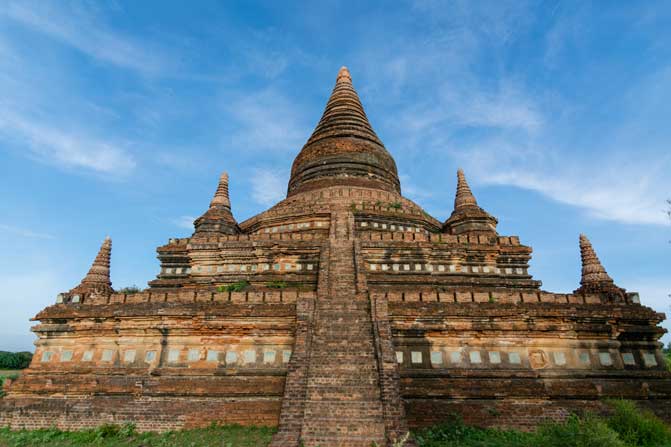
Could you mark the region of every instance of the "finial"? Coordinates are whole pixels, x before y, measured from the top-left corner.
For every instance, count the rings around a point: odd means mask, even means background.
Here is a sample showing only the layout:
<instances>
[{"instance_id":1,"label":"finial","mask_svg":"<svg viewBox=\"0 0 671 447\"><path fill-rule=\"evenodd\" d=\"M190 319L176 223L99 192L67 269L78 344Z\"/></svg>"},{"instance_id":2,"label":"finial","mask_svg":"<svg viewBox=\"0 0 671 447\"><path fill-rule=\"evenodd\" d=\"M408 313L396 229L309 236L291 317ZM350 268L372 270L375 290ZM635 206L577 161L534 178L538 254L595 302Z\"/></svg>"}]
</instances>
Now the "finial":
<instances>
[{"instance_id":1,"label":"finial","mask_svg":"<svg viewBox=\"0 0 671 447\"><path fill-rule=\"evenodd\" d=\"M339 71L337 77L336 84L345 83L351 83L352 81L350 73L347 67L346 66L342 66Z\"/></svg>"},{"instance_id":2,"label":"finial","mask_svg":"<svg viewBox=\"0 0 671 447\"><path fill-rule=\"evenodd\" d=\"M613 283L612 279L607 273L596 254L591 243L585 234L580 234L579 239L580 250L581 254L582 268L581 286L591 286L606 283Z\"/></svg>"},{"instance_id":3,"label":"finial","mask_svg":"<svg viewBox=\"0 0 671 447\"><path fill-rule=\"evenodd\" d=\"M220 177L217 189L207 211L194 222L196 230L194 234L211 233L235 234L239 232L239 229L231 211L231 205L229 197L229 177L227 172L223 172Z\"/></svg>"},{"instance_id":4,"label":"finial","mask_svg":"<svg viewBox=\"0 0 671 447\"><path fill-rule=\"evenodd\" d=\"M211 202L210 207L224 207L230 209L229 188L229 177L227 172L223 172L220 177L218 187L215 193L214 197Z\"/></svg>"},{"instance_id":5,"label":"finial","mask_svg":"<svg viewBox=\"0 0 671 447\"><path fill-rule=\"evenodd\" d=\"M112 285L110 277L110 269L111 257L112 241L110 237L106 236L92 265L84 279L81 282L73 291L83 291L88 292L93 291L108 292L112 292Z\"/></svg>"},{"instance_id":6,"label":"finial","mask_svg":"<svg viewBox=\"0 0 671 447\"><path fill-rule=\"evenodd\" d=\"M463 170L460 167L457 172L457 187L454 205L455 210L461 209L461 208L469 206L477 206L476 200L466 180Z\"/></svg>"}]
</instances>

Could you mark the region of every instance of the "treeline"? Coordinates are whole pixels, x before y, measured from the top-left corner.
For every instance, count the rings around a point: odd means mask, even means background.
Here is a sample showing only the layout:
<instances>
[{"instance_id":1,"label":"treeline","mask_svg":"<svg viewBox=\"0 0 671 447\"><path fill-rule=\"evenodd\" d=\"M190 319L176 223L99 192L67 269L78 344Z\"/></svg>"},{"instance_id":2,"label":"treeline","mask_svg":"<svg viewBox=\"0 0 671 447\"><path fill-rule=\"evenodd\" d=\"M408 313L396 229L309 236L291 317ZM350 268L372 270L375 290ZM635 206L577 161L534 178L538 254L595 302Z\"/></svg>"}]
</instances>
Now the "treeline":
<instances>
[{"instance_id":1,"label":"treeline","mask_svg":"<svg viewBox=\"0 0 671 447\"><path fill-rule=\"evenodd\" d=\"M0 369L23 369L29 366L32 359L33 354L29 352L12 352L0 351Z\"/></svg>"}]
</instances>

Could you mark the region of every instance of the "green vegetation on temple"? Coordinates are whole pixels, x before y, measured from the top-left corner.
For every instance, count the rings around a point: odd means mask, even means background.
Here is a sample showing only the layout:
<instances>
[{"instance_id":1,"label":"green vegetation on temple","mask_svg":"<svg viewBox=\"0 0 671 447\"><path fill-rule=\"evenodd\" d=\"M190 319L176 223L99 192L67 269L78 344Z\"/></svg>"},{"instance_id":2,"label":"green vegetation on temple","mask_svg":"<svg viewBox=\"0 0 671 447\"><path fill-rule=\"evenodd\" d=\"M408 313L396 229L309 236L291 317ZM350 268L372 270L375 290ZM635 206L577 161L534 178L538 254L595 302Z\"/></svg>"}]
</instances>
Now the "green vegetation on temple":
<instances>
[{"instance_id":1,"label":"green vegetation on temple","mask_svg":"<svg viewBox=\"0 0 671 447\"><path fill-rule=\"evenodd\" d=\"M630 401L611 401L612 413L609 417L603 418L588 414L583 417L571 416L563 423L550 423L542 425L534 432L523 432L515 430L485 429L468 426L458 417L445 424L418 431L414 434L418 447L639 447L658 447L671 446L671 429L649 412L640 410ZM119 426L105 425L96 429L77 432L65 432L54 429L28 431L0 429L0 447L24 447L48 445L52 447L114 446L173 447L190 446L263 447L268 445L276 429L264 427L221 426L213 425L208 428L160 433L137 433L132 425Z\"/></svg>"},{"instance_id":2,"label":"green vegetation on temple","mask_svg":"<svg viewBox=\"0 0 671 447\"><path fill-rule=\"evenodd\" d=\"M250 285L249 281L243 280L231 284L217 287L217 291L220 292L240 292L245 290Z\"/></svg>"}]
</instances>

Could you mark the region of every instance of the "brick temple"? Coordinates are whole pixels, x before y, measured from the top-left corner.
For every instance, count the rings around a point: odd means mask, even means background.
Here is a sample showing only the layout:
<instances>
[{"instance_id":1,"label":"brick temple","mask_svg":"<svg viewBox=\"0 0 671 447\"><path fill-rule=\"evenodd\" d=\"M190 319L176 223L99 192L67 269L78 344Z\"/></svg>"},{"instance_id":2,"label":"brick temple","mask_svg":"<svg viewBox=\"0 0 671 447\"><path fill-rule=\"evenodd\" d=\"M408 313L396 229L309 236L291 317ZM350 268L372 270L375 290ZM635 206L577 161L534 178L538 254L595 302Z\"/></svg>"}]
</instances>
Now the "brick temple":
<instances>
[{"instance_id":1,"label":"brick temple","mask_svg":"<svg viewBox=\"0 0 671 447\"><path fill-rule=\"evenodd\" d=\"M571 294L546 292L528 272L532 250L515 236L499 235L496 218L480 207L461 170L457 173L454 212L442 222L402 195L395 161L372 129L346 68L341 69L321 120L294 161L286 198L266 211L238 224L234 216L228 194L228 176L223 173L209 208L195 222L192 237L173 239L157 249L161 273L140 293L115 293L110 280L111 239L106 239L84 280L35 317L36 351L30 368L6 388L7 396L0 401L0 426L76 429L107 423L135 423L139 430L164 430L203 426L216 422L278 426L272 446L388 446L413 428L435 424L457 412L471 424L530 428L546 419L561 420L572 412L603 410L605 398L629 398L671 421L671 374L666 371L660 343L664 315L640 304L638 295L617 286L604 269L586 236L578 238L583 271L579 287Z\"/></svg>"}]
</instances>

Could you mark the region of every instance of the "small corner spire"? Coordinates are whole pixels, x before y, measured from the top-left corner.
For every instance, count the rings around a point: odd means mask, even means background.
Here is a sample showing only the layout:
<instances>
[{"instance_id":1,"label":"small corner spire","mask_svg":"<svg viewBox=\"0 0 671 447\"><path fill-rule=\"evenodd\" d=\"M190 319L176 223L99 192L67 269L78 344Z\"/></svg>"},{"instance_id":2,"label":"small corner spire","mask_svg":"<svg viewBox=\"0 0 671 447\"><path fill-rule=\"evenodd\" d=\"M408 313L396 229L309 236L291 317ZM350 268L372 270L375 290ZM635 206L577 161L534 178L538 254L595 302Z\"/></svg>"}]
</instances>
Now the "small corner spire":
<instances>
[{"instance_id":1,"label":"small corner spire","mask_svg":"<svg viewBox=\"0 0 671 447\"><path fill-rule=\"evenodd\" d=\"M222 207L230 209L231 207L229 195L229 176L227 172L223 172L220 177L218 186L214 196L210 204L210 207Z\"/></svg>"},{"instance_id":2,"label":"small corner spire","mask_svg":"<svg viewBox=\"0 0 671 447\"><path fill-rule=\"evenodd\" d=\"M608 274L597 256L589 239L584 234L580 234L579 240L582 268L580 286L574 293L590 294L591 293L604 295L614 302L621 302L625 300L626 295L626 291L614 284L613 280Z\"/></svg>"},{"instance_id":3,"label":"small corner spire","mask_svg":"<svg viewBox=\"0 0 671 447\"><path fill-rule=\"evenodd\" d=\"M112 241L110 236L106 236L87 274L81 282L72 292L93 292L91 291L110 293L113 291L110 276Z\"/></svg>"},{"instance_id":4,"label":"small corner spire","mask_svg":"<svg viewBox=\"0 0 671 447\"><path fill-rule=\"evenodd\" d=\"M457 172L457 185L454 203L454 210L443 226L443 230L451 234L477 234L496 235L496 231L497 219L478 206L477 202L466 180L463 170L460 168Z\"/></svg>"},{"instance_id":5,"label":"small corner spire","mask_svg":"<svg viewBox=\"0 0 671 447\"><path fill-rule=\"evenodd\" d=\"M454 208L456 210L471 206L477 206L477 202L466 180L463 170L460 167L457 172L457 188L455 197Z\"/></svg>"},{"instance_id":6,"label":"small corner spire","mask_svg":"<svg viewBox=\"0 0 671 447\"><path fill-rule=\"evenodd\" d=\"M217 233L222 234L235 234L240 232L239 228L231 210L231 204L229 196L229 176L227 172L223 172L220 176L218 186L213 198L207 211L194 222L195 230L194 235L199 234Z\"/></svg>"},{"instance_id":7,"label":"small corner spire","mask_svg":"<svg viewBox=\"0 0 671 447\"><path fill-rule=\"evenodd\" d=\"M342 66L339 71L337 76L336 83L337 84L343 83L347 83L351 84L352 82L351 76L349 71L347 67L346 66Z\"/></svg>"},{"instance_id":8,"label":"small corner spire","mask_svg":"<svg viewBox=\"0 0 671 447\"><path fill-rule=\"evenodd\" d=\"M613 283L612 278L607 273L596 254L590 241L585 234L580 234L579 238L579 242L581 257L582 269L581 286L605 283L603 282Z\"/></svg>"}]
</instances>

